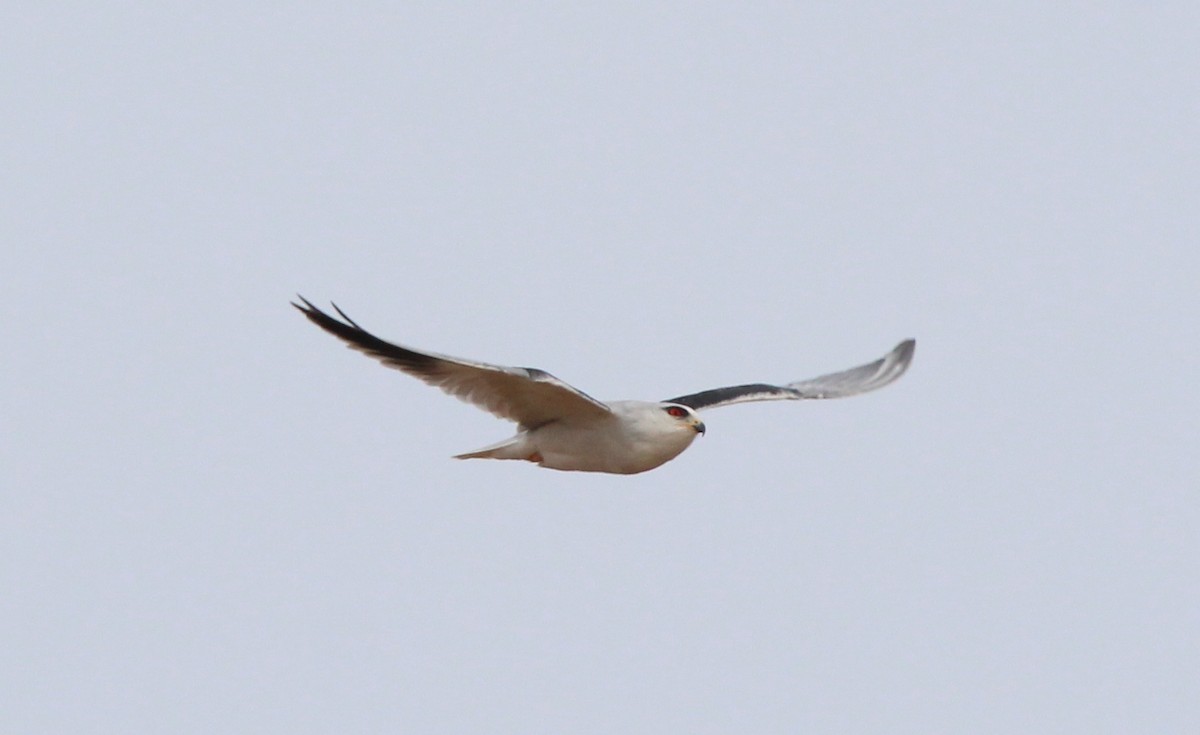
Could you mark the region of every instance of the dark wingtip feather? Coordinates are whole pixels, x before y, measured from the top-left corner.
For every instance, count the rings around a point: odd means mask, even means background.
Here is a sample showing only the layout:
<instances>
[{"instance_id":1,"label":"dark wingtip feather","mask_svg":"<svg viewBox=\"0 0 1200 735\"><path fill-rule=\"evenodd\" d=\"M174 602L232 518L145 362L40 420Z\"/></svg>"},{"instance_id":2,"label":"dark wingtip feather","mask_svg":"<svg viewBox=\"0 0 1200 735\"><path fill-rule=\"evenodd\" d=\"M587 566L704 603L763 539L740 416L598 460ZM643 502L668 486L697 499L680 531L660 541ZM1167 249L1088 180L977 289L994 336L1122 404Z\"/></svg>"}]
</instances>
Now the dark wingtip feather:
<instances>
[{"instance_id":1,"label":"dark wingtip feather","mask_svg":"<svg viewBox=\"0 0 1200 735\"><path fill-rule=\"evenodd\" d=\"M333 308L345 321L340 321L316 307L304 297L297 295L304 306L292 303L306 318L325 331L339 338L353 349L359 350L388 364L425 375L432 374L441 362L438 358L408 349L381 339L361 327L339 307L331 302Z\"/></svg>"},{"instance_id":2,"label":"dark wingtip feather","mask_svg":"<svg viewBox=\"0 0 1200 735\"><path fill-rule=\"evenodd\" d=\"M289 302L292 306L304 313L309 309L314 308L312 304L300 294L296 294L296 298L303 302L304 306L302 306L294 301Z\"/></svg>"},{"instance_id":3,"label":"dark wingtip feather","mask_svg":"<svg viewBox=\"0 0 1200 735\"><path fill-rule=\"evenodd\" d=\"M349 324L357 329L364 331L361 327L340 308L336 303L331 301L330 303L337 313Z\"/></svg>"}]
</instances>

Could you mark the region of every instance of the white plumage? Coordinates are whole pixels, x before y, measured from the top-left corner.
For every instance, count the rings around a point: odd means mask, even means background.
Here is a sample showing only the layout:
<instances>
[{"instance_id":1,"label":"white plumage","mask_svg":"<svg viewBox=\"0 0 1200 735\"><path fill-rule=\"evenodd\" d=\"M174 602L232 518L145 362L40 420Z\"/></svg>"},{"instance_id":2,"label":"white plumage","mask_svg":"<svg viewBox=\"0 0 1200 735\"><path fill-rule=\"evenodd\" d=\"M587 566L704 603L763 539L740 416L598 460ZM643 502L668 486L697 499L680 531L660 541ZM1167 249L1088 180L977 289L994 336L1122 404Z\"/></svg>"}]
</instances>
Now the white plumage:
<instances>
[{"instance_id":1,"label":"white plumage","mask_svg":"<svg viewBox=\"0 0 1200 735\"><path fill-rule=\"evenodd\" d=\"M916 341L905 340L880 360L854 368L780 386L759 383L713 389L660 402L632 401L601 402L543 371L533 368L504 367L410 349L383 340L365 331L336 306L341 322L299 297L303 305L293 303L309 320L355 349L518 425L518 433L507 440L456 458L524 459L552 469L631 474L653 469L681 454L706 427L696 411L748 401L813 399L843 397L881 388L899 378L912 362Z\"/></svg>"}]
</instances>

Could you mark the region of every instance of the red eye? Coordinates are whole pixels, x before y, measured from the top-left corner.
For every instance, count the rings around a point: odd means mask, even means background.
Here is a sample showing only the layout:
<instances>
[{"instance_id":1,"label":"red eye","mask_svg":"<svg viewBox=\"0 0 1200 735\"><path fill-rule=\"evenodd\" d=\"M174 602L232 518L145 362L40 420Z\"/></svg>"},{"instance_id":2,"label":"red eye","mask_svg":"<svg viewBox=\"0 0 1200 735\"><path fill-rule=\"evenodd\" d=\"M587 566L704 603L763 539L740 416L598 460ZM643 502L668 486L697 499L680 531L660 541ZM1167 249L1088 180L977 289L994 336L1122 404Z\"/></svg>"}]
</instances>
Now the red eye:
<instances>
[{"instance_id":1,"label":"red eye","mask_svg":"<svg viewBox=\"0 0 1200 735\"><path fill-rule=\"evenodd\" d=\"M681 407L675 406L666 407L666 411L670 416L678 418L682 418L687 416L687 411Z\"/></svg>"}]
</instances>

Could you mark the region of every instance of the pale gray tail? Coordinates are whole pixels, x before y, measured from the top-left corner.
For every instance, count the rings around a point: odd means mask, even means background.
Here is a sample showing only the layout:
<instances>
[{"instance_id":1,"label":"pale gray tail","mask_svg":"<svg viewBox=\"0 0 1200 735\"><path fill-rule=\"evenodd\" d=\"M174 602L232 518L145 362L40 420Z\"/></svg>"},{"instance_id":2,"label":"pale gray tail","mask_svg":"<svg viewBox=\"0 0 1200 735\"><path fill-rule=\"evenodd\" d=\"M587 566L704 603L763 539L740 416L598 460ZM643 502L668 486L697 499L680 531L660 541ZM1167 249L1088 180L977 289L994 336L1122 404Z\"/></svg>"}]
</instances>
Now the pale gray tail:
<instances>
[{"instance_id":1,"label":"pale gray tail","mask_svg":"<svg viewBox=\"0 0 1200 735\"><path fill-rule=\"evenodd\" d=\"M528 459L532 450L525 448L525 435L520 434L497 443L471 452L456 455L452 458L459 459L483 458L496 459Z\"/></svg>"}]
</instances>

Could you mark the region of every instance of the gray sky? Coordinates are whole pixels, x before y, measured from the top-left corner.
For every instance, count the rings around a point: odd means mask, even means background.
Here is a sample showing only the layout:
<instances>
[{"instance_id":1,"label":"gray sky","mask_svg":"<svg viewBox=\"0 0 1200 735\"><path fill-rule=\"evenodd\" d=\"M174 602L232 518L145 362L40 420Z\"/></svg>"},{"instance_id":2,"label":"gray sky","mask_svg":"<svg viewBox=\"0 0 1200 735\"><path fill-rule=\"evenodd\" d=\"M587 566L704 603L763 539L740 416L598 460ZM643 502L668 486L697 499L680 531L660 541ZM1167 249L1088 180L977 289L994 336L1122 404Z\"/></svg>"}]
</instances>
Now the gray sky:
<instances>
[{"instance_id":1,"label":"gray sky","mask_svg":"<svg viewBox=\"0 0 1200 735\"><path fill-rule=\"evenodd\" d=\"M827 6L610 3L572 9L529 3L498 8L447 4L22 4L6 10L0 50L4 348L0 456L0 731L16 733L1192 733L1200 731L1200 394L1197 390L1200 14L1194 3ZM742 405L708 413L708 435L668 466L633 478L550 472L519 463L450 461L449 456L508 436L510 426L344 349L286 305L297 290L320 305L333 298L369 330L410 345L500 363L539 366L601 398L660 398L731 383L791 380L872 360L906 336L920 341L913 370L886 391L844 401Z\"/></svg>"}]
</instances>

